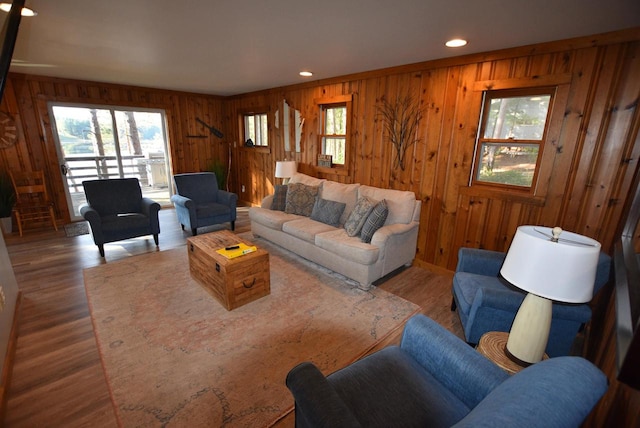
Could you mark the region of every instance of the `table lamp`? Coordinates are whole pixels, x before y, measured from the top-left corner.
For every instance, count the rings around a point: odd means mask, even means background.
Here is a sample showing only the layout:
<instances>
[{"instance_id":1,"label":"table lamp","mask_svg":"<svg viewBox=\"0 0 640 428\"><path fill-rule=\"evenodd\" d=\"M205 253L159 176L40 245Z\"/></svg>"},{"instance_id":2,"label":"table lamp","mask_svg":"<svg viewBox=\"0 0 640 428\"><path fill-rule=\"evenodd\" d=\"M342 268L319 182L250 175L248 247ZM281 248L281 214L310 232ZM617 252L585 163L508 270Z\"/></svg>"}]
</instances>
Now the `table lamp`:
<instances>
[{"instance_id":1,"label":"table lamp","mask_svg":"<svg viewBox=\"0 0 640 428\"><path fill-rule=\"evenodd\" d=\"M593 239L565 231L558 227L554 228L535 226L519 226L517 230L500 272L503 277L512 284L528 293L518 311L511 328L505 351L510 358L521 365L526 366L542 360L549 336L552 314L552 301L572 303L587 303L592 297L601 244Z\"/></svg>"},{"instance_id":2,"label":"table lamp","mask_svg":"<svg viewBox=\"0 0 640 428\"><path fill-rule=\"evenodd\" d=\"M275 178L283 178L283 184L287 184L290 178L295 174L297 170L295 161L289 161L286 160L282 161L276 161Z\"/></svg>"}]
</instances>

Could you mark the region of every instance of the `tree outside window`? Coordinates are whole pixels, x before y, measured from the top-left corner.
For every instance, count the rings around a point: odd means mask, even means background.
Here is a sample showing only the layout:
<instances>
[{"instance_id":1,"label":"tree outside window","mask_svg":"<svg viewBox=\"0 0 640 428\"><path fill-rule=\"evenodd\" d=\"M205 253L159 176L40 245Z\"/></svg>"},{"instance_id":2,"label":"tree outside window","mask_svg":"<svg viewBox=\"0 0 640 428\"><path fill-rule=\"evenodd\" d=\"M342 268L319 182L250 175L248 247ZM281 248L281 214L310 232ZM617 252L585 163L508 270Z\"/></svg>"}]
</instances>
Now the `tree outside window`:
<instances>
[{"instance_id":1,"label":"tree outside window","mask_svg":"<svg viewBox=\"0 0 640 428\"><path fill-rule=\"evenodd\" d=\"M323 131L321 135L322 147L322 154L331 155L333 164L341 165L345 165L346 149L347 117L347 108L345 103L340 105L322 105Z\"/></svg>"},{"instance_id":2,"label":"tree outside window","mask_svg":"<svg viewBox=\"0 0 640 428\"><path fill-rule=\"evenodd\" d=\"M473 182L484 183L530 189L534 185L546 136L554 92L553 88L538 89L505 90L485 92L481 127L476 147L476 158Z\"/></svg>"}]
</instances>

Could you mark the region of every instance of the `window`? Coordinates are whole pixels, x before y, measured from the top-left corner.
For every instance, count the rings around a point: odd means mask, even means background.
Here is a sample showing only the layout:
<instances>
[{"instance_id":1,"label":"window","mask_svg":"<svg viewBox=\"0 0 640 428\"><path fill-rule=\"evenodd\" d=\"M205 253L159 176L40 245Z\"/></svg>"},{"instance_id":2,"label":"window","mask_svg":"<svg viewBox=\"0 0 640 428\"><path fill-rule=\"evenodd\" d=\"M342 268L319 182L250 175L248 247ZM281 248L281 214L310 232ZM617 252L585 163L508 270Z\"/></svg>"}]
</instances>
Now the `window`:
<instances>
[{"instance_id":1,"label":"window","mask_svg":"<svg viewBox=\"0 0 640 428\"><path fill-rule=\"evenodd\" d=\"M316 104L319 106L320 118L319 122L321 127L318 133L319 137L319 154L331 156L332 167L345 168L347 164L349 143L348 145L349 114L352 96L346 95L316 100Z\"/></svg>"},{"instance_id":2,"label":"window","mask_svg":"<svg viewBox=\"0 0 640 428\"><path fill-rule=\"evenodd\" d=\"M261 147L268 147L268 130L267 113L252 113L244 115L244 141L246 146L252 146L246 143L250 139L254 146Z\"/></svg>"},{"instance_id":3,"label":"window","mask_svg":"<svg viewBox=\"0 0 640 428\"><path fill-rule=\"evenodd\" d=\"M321 110L322 114L323 131L321 135L322 147L322 154L331 155L333 164L345 165L346 141L346 118L347 110L346 105L324 105Z\"/></svg>"},{"instance_id":4,"label":"window","mask_svg":"<svg viewBox=\"0 0 640 428\"><path fill-rule=\"evenodd\" d=\"M475 165L473 179L474 183L484 183L530 190L534 185L546 136L552 105L554 92L554 88L530 89L486 91L484 97L481 125L477 140Z\"/></svg>"}]
</instances>

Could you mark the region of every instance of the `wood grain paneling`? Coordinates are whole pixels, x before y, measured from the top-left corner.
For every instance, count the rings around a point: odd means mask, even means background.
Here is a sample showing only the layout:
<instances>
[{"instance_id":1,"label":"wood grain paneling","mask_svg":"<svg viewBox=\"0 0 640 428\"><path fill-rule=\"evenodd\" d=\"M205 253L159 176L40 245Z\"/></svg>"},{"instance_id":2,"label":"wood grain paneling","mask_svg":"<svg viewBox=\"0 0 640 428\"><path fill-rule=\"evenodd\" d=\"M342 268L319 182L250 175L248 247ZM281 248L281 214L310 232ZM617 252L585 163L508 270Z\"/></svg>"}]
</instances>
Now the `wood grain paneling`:
<instances>
[{"instance_id":1,"label":"wood grain paneling","mask_svg":"<svg viewBox=\"0 0 640 428\"><path fill-rule=\"evenodd\" d=\"M20 129L18 142L14 147L0 150L0 168L7 169L37 170L41 169L45 171L50 192L55 202L57 220L63 224L69 221L64 189L64 178L61 174L48 105L51 101L92 105L134 107L161 109L166 112L167 130L170 141L170 152L171 166L174 173L200 171L206 170L214 159L219 159L226 164L228 157L228 140L216 137L196 121L196 117L219 129L224 129L222 98L213 96L72 80L16 74L11 73L0 108L15 117ZM206 135L203 139L188 138L188 135Z\"/></svg>"},{"instance_id":2,"label":"wood grain paneling","mask_svg":"<svg viewBox=\"0 0 640 428\"><path fill-rule=\"evenodd\" d=\"M11 74L0 109L14 115L20 128L18 145L0 151L0 168L44 169L61 223L69 220L47 104L51 101L164 109L166 115L173 173L205 170L214 159L231 160L230 187L244 203L257 204L281 181L274 177L275 162L286 158L298 161L301 172L338 181L413 191L422 202L417 261L453 270L461 245L506 251L517 226L526 223L560 227L598 239L608 252L619 230L619 223L635 176L639 173L640 141L640 27L613 33L388 68L224 98L214 96L38 76ZM533 192L523 194L469 186L483 87L496 87L560 84L554 117L552 137L545 147L539 181ZM347 175L315 167L318 150L318 110L315 98L352 95L350 142ZM393 100L408 93L420 100L424 114L417 131L418 142L410 148L406 170L394 169L394 156L376 111L382 100ZM269 111L269 150L243 148L238 119L240 112L263 106ZM305 118L299 152L292 140L290 150L285 150L283 101ZM223 131L224 139L217 138L196 122L197 117ZM637 403L638 392L620 390L626 403ZM207 135L199 140L187 135Z\"/></svg>"},{"instance_id":3,"label":"wood grain paneling","mask_svg":"<svg viewBox=\"0 0 640 428\"><path fill-rule=\"evenodd\" d=\"M628 31L460 58L423 63L230 97L225 101L226 115L233 119L237 112L254 104L277 106L285 99L304 115L303 151L293 154L301 172L338 181L412 191L423 201L417 259L451 269L456 266L458 249L463 245L506 251L518 225L529 223L560 227L598 239L607 252L611 247L624 203L628 196L630 180L637 168L638 100L640 93L639 65L640 28ZM531 86L557 86L555 105L538 181L528 200L519 198L518 192L493 191L487 192L469 187L483 89ZM349 94L354 97L351 115L349 173L345 176L316 168L318 113L314 98ZM394 167L394 155L382 129L376 109L382 99L393 100L408 93L419 99L424 113L418 131L419 142L412 146L408 155L411 159L404 171ZM287 156L281 146L274 145L268 155L240 148L243 165L250 165L249 169L235 168L237 183L252 189L239 197L248 203L256 204L272 190L274 162ZM270 127L270 141L282 141L281 129Z\"/></svg>"}]
</instances>

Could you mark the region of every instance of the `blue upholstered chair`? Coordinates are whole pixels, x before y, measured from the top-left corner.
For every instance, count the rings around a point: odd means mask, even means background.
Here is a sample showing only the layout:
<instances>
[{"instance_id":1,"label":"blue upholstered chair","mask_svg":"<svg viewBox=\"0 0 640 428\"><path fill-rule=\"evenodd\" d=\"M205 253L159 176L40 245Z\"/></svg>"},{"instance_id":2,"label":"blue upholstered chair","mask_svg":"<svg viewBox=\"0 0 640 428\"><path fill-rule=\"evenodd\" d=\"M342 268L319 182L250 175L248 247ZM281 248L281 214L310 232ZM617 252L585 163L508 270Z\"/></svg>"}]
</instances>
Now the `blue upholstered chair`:
<instances>
[{"instance_id":1,"label":"blue upholstered chair","mask_svg":"<svg viewBox=\"0 0 640 428\"><path fill-rule=\"evenodd\" d=\"M477 344L484 333L492 331L509 332L516 314L527 293L515 287L498 275L506 254L500 252L469 248L460 248L458 255L458 262L452 288L453 297L451 310L457 309L467 342ZM588 304L569 304L554 302L553 307L551 328L546 353L551 357L569 355L576 336L585 323L590 320L592 312ZM594 295L609 281L611 258L602 252L599 259L594 288Z\"/></svg>"},{"instance_id":2,"label":"blue upholstered chair","mask_svg":"<svg viewBox=\"0 0 640 428\"><path fill-rule=\"evenodd\" d=\"M147 235L153 235L156 246L158 245L158 236L160 232L158 213L161 207L157 202L147 198L143 198L138 178L126 178L124 179L92 180L83 182L87 204L80 207L80 214L89 222L94 240L99 249L100 255L104 257L104 244L111 242Z\"/></svg>"},{"instance_id":3,"label":"blue upholstered chair","mask_svg":"<svg viewBox=\"0 0 640 428\"><path fill-rule=\"evenodd\" d=\"M573 428L579 426L608 388L607 378L597 367L581 357L562 357L550 359L531 366L510 377L507 373L448 331L422 314L411 318L406 325L400 346L391 346L364 358L326 377L312 363L302 363L289 372L286 382L295 399L295 427L492 427L562 427Z\"/></svg>"},{"instance_id":4,"label":"blue upholstered chair","mask_svg":"<svg viewBox=\"0 0 640 428\"><path fill-rule=\"evenodd\" d=\"M201 227L229 222L231 223L231 230L234 230L236 217L237 195L223 190L219 190L215 174L207 172L203 173L189 173L173 175L177 194L172 196L171 200L175 207L177 216L183 230L187 228L191 230L193 235L197 235L197 228Z\"/></svg>"}]
</instances>

